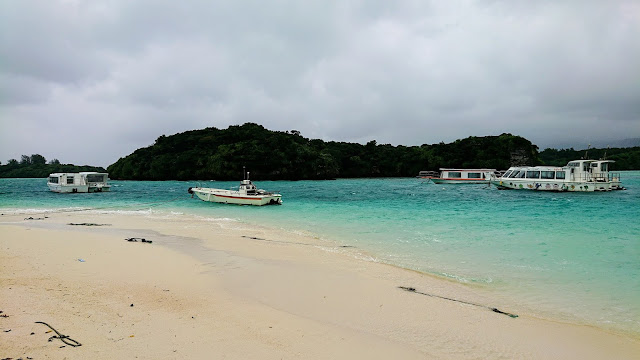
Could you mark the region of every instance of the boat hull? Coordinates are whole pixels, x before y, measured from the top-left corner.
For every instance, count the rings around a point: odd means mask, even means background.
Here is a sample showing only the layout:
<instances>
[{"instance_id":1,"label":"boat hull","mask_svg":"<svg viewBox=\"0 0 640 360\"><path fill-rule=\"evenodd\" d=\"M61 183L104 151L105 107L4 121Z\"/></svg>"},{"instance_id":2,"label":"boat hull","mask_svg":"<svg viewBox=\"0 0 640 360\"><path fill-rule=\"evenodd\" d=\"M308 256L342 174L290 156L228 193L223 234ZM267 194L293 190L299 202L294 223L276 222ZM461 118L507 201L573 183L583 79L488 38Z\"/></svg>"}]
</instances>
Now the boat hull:
<instances>
[{"instance_id":1,"label":"boat hull","mask_svg":"<svg viewBox=\"0 0 640 360\"><path fill-rule=\"evenodd\" d=\"M89 186L88 188L88 192L92 193L97 192L110 192L110 185L105 185L107 186Z\"/></svg>"},{"instance_id":2,"label":"boat hull","mask_svg":"<svg viewBox=\"0 0 640 360\"><path fill-rule=\"evenodd\" d=\"M489 179L452 179L434 178L430 178L431 181L436 184L477 184L482 183L486 184L489 183Z\"/></svg>"},{"instance_id":3,"label":"boat hull","mask_svg":"<svg viewBox=\"0 0 640 360\"><path fill-rule=\"evenodd\" d=\"M610 182L598 182L552 181L554 180L546 181L539 179L534 181L507 179L497 178L499 179L492 180L491 183L501 189L534 190L538 191L577 192L611 191L612 190Z\"/></svg>"},{"instance_id":4,"label":"boat hull","mask_svg":"<svg viewBox=\"0 0 640 360\"><path fill-rule=\"evenodd\" d=\"M100 186L78 185L63 185L51 183L48 183L48 187L52 192L61 193L84 193L105 192L110 192L110 185L104 186Z\"/></svg>"},{"instance_id":5,"label":"boat hull","mask_svg":"<svg viewBox=\"0 0 640 360\"><path fill-rule=\"evenodd\" d=\"M280 194L265 194L251 195L241 194L235 191L219 189L201 188L192 188L191 192L199 198L204 201L218 203L261 206L265 205L278 204L282 203Z\"/></svg>"},{"instance_id":6,"label":"boat hull","mask_svg":"<svg viewBox=\"0 0 640 360\"><path fill-rule=\"evenodd\" d=\"M60 193L88 193L89 191L89 186L87 185L62 185L58 184L48 183L48 185L49 189L53 192Z\"/></svg>"}]
</instances>

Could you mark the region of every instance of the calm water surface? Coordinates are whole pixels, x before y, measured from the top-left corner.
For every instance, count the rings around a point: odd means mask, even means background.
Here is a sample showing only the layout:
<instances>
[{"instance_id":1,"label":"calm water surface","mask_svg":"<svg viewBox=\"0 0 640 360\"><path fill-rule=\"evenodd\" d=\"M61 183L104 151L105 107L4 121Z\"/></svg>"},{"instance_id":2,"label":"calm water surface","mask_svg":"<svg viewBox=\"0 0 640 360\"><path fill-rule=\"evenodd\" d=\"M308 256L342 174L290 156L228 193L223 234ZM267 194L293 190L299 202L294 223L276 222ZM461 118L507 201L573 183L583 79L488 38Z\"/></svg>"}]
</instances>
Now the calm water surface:
<instances>
[{"instance_id":1,"label":"calm water surface","mask_svg":"<svg viewBox=\"0 0 640 360\"><path fill-rule=\"evenodd\" d=\"M629 190L605 193L554 193L523 191L503 191L481 185L437 185L412 178L390 179L344 179L332 181L256 181L260 188L282 192L284 205L263 207L236 206L206 203L190 197L186 190L197 182L178 182L112 181L112 192L92 194L58 194L47 191L46 179L0 179L0 212L37 213L72 208L168 215L190 214L211 218L232 218L244 223L266 224L290 231L300 231L343 244L354 246L372 259L440 276L481 287L519 303L533 313L640 334L640 171L622 173L622 181ZM238 182L202 182L203 186L226 188L236 186Z\"/></svg>"}]
</instances>

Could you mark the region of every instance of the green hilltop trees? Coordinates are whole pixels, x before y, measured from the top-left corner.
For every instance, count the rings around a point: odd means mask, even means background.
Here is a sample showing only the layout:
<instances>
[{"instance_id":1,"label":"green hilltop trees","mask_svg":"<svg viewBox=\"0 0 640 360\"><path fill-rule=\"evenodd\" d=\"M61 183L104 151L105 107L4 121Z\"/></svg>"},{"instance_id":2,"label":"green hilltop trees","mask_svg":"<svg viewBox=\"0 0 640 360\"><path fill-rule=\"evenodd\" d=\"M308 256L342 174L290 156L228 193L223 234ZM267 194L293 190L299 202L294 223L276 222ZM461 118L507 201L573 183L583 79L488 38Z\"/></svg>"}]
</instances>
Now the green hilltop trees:
<instances>
[{"instance_id":1,"label":"green hilltop trees","mask_svg":"<svg viewBox=\"0 0 640 360\"><path fill-rule=\"evenodd\" d=\"M272 131L254 123L230 126L226 129L209 128L189 131L169 136L162 135L150 146L139 149L109 166L107 170L111 179L144 180L241 180L243 165L250 172L253 179L268 180L291 180L369 177L412 177L422 170L437 170L442 167L455 168L492 168L503 170L514 165L546 165L564 166L571 160L579 159L585 156L585 151L547 149L539 153L538 148L525 138L506 133L498 136L470 137L447 144L443 143L417 146L394 146L387 144L379 144L374 140L364 144L329 141L304 138L298 130L285 131ZM63 164L56 159L49 161L39 154L23 155L20 161L12 159L0 167L0 177L47 177L49 173L91 171L105 172L104 168ZM589 158L598 159L604 157L615 161L614 170L640 169L640 147L608 149L589 149Z\"/></svg>"},{"instance_id":2,"label":"green hilltop trees","mask_svg":"<svg viewBox=\"0 0 640 360\"><path fill-rule=\"evenodd\" d=\"M505 169L515 163L539 164L537 147L522 137L505 134L498 136L474 137L458 140L454 143L416 146L394 146L387 144L380 145L374 140L364 145L355 143L338 142L304 138L297 129L289 132L272 131L252 122L241 125L230 126L226 129L209 128L184 132L170 136L160 136L153 145L139 149L109 166L107 170L113 179L152 180L190 180L201 179L234 180L241 179L243 166L252 173L252 178L278 180L324 179L364 177L400 177L415 176L421 170L436 170L440 167L462 167L469 168L482 167Z\"/></svg>"},{"instance_id":3,"label":"green hilltop trees","mask_svg":"<svg viewBox=\"0 0 640 360\"><path fill-rule=\"evenodd\" d=\"M100 167L86 166L77 166L70 164L61 164L56 158L47 163L45 157L39 154L34 154L30 156L26 155L22 155L20 161L13 159L8 160L6 165L0 165L0 178L46 178L50 173L63 172L77 172L88 171L105 172L106 170Z\"/></svg>"}]
</instances>

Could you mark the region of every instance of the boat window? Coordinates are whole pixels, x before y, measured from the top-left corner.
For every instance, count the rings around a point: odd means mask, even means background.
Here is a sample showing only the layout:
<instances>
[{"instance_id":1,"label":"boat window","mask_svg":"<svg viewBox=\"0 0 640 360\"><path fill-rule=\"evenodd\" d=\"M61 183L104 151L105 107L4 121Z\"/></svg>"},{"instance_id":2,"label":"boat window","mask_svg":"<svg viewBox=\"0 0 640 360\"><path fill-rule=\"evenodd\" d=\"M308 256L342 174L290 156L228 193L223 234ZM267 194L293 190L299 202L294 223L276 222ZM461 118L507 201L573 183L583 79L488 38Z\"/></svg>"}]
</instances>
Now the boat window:
<instances>
[{"instance_id":1,"label":"boat window","mask_svg":"<svg viewBox=\"0 0 640 360\"><path fill-rule=\"evenodd\" d=\"M553 171L541 171L541 178L544 179L554 179L555 172Z\"/></svg>"},{"instance_id":2,"label":"boat window","mask_svg":"<svg viewBox=\"0 0 640 360\"><path fill-rule=\"evenodd\" d=\"M462 176L461 177L461 172L448 172L450 178L461 178Z\"/></svg>"},{"instance_id":3,"label":"boat window","mask_svg":"<svg viewBox=\"0 0 640 360\"><path fill-rule=\"evenodd\" d=\"M74 184L74 176L67 176L67 184Z\"/></svg>"},{"instance_id":4,"label":"boat window","mask_svg":"<svg viewBox=\"0 0 640 360\"><path fill-rule=\"evenodd\" d=\"M556 171L556 179L565 179L565 171Z\"/></svg>"},{"instance_id":5,"label":"boat window","mask_svg":"<svg viewBox=\"0 0 640 360\"><path fill-rule=\"evenodd\" d=\"M608 170L608 163L602 163L601 166L601 171L603 172L607 172Z\"/></svg>"},{"instance_id":6,"label":"boat window","mask_svg":"<svg viewBox=\"0 0 640 360\"><path fill-rule=\"evenodd\" d=\"M517 176L519 175L521 171L520 170L516 170L508 177L513 178L519 177Z\"/></svg>"},{"instance_id":7,"label":"boat window","mask_svg":"<svg viewBox=\"0 0 640 360\"><path fill-rule=\"evenodd\" d=\"M512 170L508 170L502 177L506 178L510 176L509 175L513 172Z\"/></svg>"},{"instance_id":8,"label":"boat window","mask_svg":"<svg viewBox=\"0 0 640 360\"><path fill-rule=\"evenodd\" d=\"M59 181L59 178L57 177L49 177L49 182L52 183L56 183L56 185Z\"/></svg>"},{"instance_id":9,"label":"boat window","mask_svg":"<svg viewBox=\"0 0 640 360\"><path fill-rule=\"evenodd\" d=\"M520 178L525 178L526 172L527 171L521 170L519 174L515 177Z\"/></svg>"},{"instance_id":10,"label":"boat window","mask_svg":"<svg viewBox=\"0 0 640 360\"><path fill-rule=\"evenodd\" d=\"M532 179L538 179L540 176L540 171L527 171L526 173L526 177Z\"/></svg>"},{"instance_id":11,"label":"boat window","mask_svg":"<svg viewBox=\"0 0 640 360\"><path fill-rule=\"evenodd\" d=\"M579 167L579 162L569 162L568 165L570 167Z\"/></svg>"},{"instance_id":12,"label":"boat window","mask_svg":"<svg viewBox=\"0 0 640 360\"><path fill-rule=\"evenodd\" d=\"M482 178L482 174L480 173L468 173L468 178L474 179L478 179Z\"/></svg>"},{"instance_id":13,"label":"boat window","mask_svg":"<svg viewBox=\"0 0 640 360\"><path fill-rule=\"evenodd\" d=\"M86 178L87 180L87 182L104 182L104 175L100 174L88 174Z\"/></svg>"}]
</instances>

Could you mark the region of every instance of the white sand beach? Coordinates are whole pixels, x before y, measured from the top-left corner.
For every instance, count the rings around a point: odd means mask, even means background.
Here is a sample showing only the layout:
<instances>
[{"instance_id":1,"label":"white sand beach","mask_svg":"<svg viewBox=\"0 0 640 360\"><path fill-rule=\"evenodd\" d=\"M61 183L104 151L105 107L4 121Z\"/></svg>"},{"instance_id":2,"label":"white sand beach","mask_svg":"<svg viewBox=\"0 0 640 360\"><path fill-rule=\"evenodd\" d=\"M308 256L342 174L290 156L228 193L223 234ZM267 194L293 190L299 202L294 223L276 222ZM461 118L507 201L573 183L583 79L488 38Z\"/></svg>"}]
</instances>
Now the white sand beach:
<instances>
[{"instance_id":1,"label":"white sand beach","mask_svg":"<svg viewBox=\"0 0 640 360\"><path fill-rule=\"evenodd\" d=\"M79 212L52 214L41 220L24 220L25 215L0 215L0 359L411 359L636 359L640 357L640 338L591 327L538 318L515 305L504 303L473 287L355 257L353 249L336 247L311 237L265 228L178 216L168 218ZM63 344L48 327L37 322L44 322L83 345L76 347ZM514 318L489 310L493 307L519 316ZM135 236L152 242L124 241ZM416 288L415 292L401 290L400 286ZM69 224L107 224L102 226L73 225Z\"/></svg>"}]
</instances>

